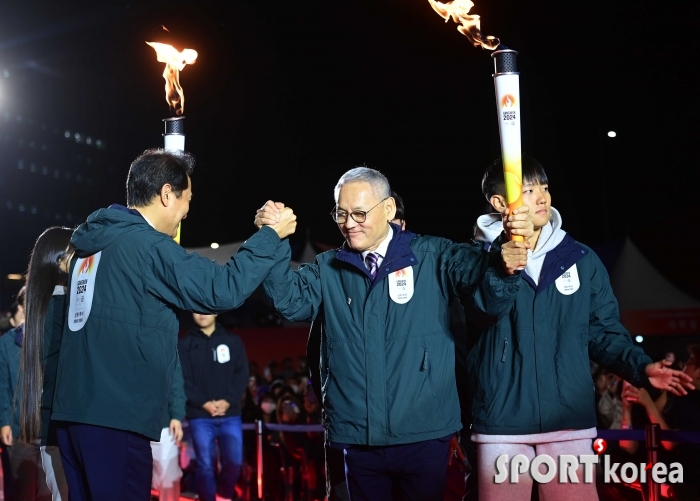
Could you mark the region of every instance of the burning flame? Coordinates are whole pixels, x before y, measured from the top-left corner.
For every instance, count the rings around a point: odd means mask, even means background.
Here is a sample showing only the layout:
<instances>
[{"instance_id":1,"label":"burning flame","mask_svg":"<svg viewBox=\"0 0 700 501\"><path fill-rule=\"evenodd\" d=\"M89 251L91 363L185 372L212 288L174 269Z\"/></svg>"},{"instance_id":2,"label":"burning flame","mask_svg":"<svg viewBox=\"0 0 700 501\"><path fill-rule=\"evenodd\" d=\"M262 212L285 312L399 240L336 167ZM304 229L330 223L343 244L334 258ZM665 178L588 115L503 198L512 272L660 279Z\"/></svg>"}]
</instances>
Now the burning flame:
<instances>
[{"instance_id":1,"label":"burning flame","mask_svg":"<svg viewBox=\"0 0 700 501\"><path fill-rule=\"evenodd\" d=\"M470 15L469 12L475 4L470 0L455 0L445 3L434 0L429 0L430 4L437 13L447 22L451 16L453 21L460 24L457 29L461 33L467 37L474 46L492 50L496 49L501 42L498 38L491 36L483 37L480 28L480 15Z\"/></svg>"},{"instance_id":2,"label":"burning flame","mask_svg":"<svg viewBox=\"0 0 700 501\"><path fill-rule=\"evenodd\" d=\"M179 72L188 64L194 64L198 55L196 51L191 49L185 49L181 52L170 45L154 42L145 42L156 50L158 61L165 63L165 69L163 75L165 81L166 101L170 107L174 110L177 115L182 115L184 111L184 92L179 82Z\"/></svg>"}]
</instances>

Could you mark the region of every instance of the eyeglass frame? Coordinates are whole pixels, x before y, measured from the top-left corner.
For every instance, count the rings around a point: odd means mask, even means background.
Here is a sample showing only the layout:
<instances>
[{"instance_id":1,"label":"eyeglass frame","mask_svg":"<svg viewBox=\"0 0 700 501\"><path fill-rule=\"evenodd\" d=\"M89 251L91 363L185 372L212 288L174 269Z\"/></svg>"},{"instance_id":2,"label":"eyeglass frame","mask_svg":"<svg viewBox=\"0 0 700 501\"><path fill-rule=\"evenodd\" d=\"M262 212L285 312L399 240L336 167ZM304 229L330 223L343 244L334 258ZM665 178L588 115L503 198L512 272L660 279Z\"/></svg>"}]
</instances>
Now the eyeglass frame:
<instances>
[{"instance_id":1,"label":"eyeglass frame","mask_svg":"<svg viewBox=\"0 0 700 501\"><path fill-rule=\"evenodd\" d=\"M382 203L392 197L389 196L383 199L370 209L366 211L355 210L350 212L344 211L345 215L345 220L341 222L338 221L338 213L337 206L334 207L330 213L332 218L336 224L346 224L348 216L355 222L359 224L366 222L367 214ZM363 221L358 221L353 214L362 214L363 217Z\"/></svg>"}]
</instances>

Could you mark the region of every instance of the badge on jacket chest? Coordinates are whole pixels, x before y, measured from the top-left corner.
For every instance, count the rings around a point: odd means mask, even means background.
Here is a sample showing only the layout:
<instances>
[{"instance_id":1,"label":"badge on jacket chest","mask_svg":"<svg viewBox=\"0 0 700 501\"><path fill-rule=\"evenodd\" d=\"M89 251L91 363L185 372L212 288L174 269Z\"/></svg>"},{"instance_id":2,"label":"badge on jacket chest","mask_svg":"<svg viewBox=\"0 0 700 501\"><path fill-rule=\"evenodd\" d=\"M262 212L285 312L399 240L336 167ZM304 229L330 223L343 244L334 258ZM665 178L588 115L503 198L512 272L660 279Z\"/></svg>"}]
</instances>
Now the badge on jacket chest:
<instances>
[{"instance_id":1,"label":"badge on jacket chest","mask_svg":"<svg viewBox=\"0 0 700 501\"><path fill-rule=\"evenodd\" d=\"M70 297L68 323L69 329L74 332L80 330L88 320L91 310L95 288L96 275L101 255L101 251L91 256L77 259L73 271L70 283Z\"/></svg>"},{"instance_id":2,"label":"badge on jacket chest","mask_svg":"<svg viewBox=\"0 0 700 501\"><path fill-rule=\"evenodd\" d=\"M577 270L576 264L574 264L559 277L555 282L556 286L560 293L566 295L570 295L574 293L578 290L580 286L580 282Z\"/></svg>"},{"instance_id":3,"label":"badge on jacket chest","mask_svg":"<svg viewBox=\"0 0 700 501\"><path fill-rule=\"evenodd\" d=\"M414 293L414 288L413 267L408 267L391 273L388 278L389 282L389 294L391 299L398 304L405 304L411 299Z\"/></svg>"},{"instance_id":4,"label":"badge on jacket chest","mask_svg":"<svg viewBox=\"0 0 700 501\"><path fill-rule=\"evenodd\" d=\"M229 347L224 344L220 344L216 349L216 361L223 364L227 362L231 359Z\"/></svg>"}]
</instances>

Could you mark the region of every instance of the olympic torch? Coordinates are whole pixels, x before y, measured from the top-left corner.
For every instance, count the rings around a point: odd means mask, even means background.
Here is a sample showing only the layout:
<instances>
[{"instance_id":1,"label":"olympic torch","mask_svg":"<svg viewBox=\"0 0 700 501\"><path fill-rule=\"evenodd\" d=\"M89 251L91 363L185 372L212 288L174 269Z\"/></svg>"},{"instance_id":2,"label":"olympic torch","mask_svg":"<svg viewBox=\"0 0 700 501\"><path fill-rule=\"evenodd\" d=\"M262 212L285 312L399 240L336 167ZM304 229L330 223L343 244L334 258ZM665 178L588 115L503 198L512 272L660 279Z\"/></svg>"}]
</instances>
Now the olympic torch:
<instances>
[{"instance_id":1,"label":"olympic torch","mask_svg":"<svg viewBox=\"0 0 700 501\"><path fill-rule=\"evenodd\" d=\"M519 75L517 71L515 59L518 53L501 45L498 38L491 36L483 36L480 27L480 16L469 13L474 4L471 0L455 0L445 3L434 0L428 0L432 7L446 22L450 19L459 24L458 31L469 39L474 46L496 51L492 54L495 64L494 82L495 86L504 173L508 206L511 211L522 205L522 169L520 132ZM523 241L522 236L512 236L512 240Z\"/></svg>"},{"instance_id":2,"label":"olympic torch","mask_svg":"<svg viewBox=\"0 0 700 501\"><path fill-rule=\"evenodd\" d=\"M180 52L172 46L157 42L145 42L156 51L158 61L165 63L165 69L163 75L165 83L166 102L178 117L167 118L163 120L165 124L164 143L164 149L168 151L184 151L185 147L184 120L184 92L179 82L179 72L188 64L194 64L198 56L197 52L191 49L185 49ZM181 226L180 222L175 241L180 244Z\"/></svg>"},{"instance_id":3,"label":"olympic torch","mask_svg":"<svg viewBox=\"0 0 700 501\"><path fill-rule=\"evenodd\" d=\"M506 201L511 212L522 205L522 169L521 146L519 75L517 71L516 58L518 52L505 48L501 50L496 50L492 55L495 65L494 80L504 176L506 192ZM520 241L524 240L522 236L513 235L511 240Z\"/></svg>"}]
</instances>

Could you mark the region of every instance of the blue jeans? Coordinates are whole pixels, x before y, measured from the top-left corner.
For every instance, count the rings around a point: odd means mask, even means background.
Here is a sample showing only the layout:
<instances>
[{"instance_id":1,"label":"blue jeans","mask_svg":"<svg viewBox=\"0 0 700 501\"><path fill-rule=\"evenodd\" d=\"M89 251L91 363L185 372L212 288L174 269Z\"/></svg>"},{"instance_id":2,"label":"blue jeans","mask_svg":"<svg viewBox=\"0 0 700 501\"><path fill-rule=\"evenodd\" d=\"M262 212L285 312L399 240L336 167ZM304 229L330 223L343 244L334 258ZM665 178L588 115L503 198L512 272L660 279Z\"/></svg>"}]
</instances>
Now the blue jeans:
<instances>
[{"instance_id":1,"label":"blue jeans","mask_svg":"<svg viewBox=\"0 0 700 501\"><path fill-rule=\"evenodd\" d=\"M241 416L225 417L203 418L189 420L197 461L196 477L198 494L201 501L214 501L217 492L216 469L216 442L218 442L220 455L221 469L219 476L218 491L219 495L225 498L233 498L235 490L240 474L243 456Z\"/></svg>"}]
</instances>

